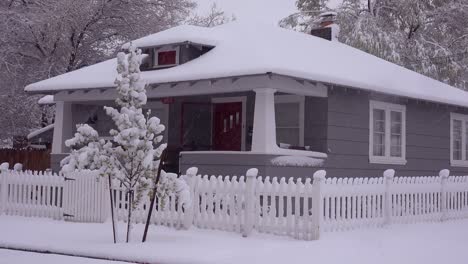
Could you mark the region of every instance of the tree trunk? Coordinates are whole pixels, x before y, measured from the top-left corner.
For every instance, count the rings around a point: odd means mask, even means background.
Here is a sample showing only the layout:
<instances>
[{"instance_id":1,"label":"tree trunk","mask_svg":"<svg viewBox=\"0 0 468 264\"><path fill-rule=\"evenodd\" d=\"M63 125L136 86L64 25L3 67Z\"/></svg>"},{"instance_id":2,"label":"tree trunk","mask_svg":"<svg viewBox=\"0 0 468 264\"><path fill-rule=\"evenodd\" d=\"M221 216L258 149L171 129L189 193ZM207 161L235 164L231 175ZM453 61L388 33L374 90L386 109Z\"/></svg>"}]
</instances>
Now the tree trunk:
<instances>
[{"instance_id":1,"label":"tree trunk","mask_svg":"<svg viewBox=\"0 0 468 264\"><path fill-rule=\"evenodd\" d=\"M111 177L109 174L108 179L109 189L110 199L111 215L113 231L113 235L114 243L117 243L116 227L116 223L114 215L114 201L112 191Z\"/></svg>"},{"instance_id":2,"label":"tree trunk","mask_svg":"<svg viewBox=\"0 0 468 264\"><path fill-rule=\"evenodd\" d=\"M146 242L148 230L149 230L149 225L151 221L152 214L156 198L157 186L159 182L161 173L162 170L167 158L167 151L165 148L161 154L160 161L160 163L158 167L156 178L154 184L150 205L148 212L147 220L145 224L145 227L142 240L143 243Z\"/></svg>"},{"instance_id":3,"label":"tree trunk","mask_svg":"<svg viewBox=\"0 0 468 264\"><path fill-rule=\"evenodd\" d=\"M128 193L128 210L127 227L127 231L126 242L129 243L130 241L132 225L132 219L133 201L133 194L134 196L133 190L130 190Z\"/></svg>"}]
</instances>

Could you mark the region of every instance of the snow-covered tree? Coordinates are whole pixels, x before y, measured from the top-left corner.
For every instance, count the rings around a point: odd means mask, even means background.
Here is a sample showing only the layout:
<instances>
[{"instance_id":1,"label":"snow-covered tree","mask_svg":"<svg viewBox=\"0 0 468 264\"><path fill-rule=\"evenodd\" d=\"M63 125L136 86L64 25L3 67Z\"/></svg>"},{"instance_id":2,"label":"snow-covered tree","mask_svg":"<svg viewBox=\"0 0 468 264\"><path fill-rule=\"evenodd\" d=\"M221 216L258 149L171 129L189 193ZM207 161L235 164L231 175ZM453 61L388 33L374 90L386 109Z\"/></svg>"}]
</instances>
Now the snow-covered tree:
<instances>
[{"instance_id":1,"label":"snow-covered tree","mask_svg":"<svg viewBox=\"0 0 468 264\"><path fill-rule=\"evenodd\" d=\"M72 139L65 141L66 145L72 149L71 154L62 161L62 172L69 172L88 169L99 170L101 175L117 180L124 188L129 202L127 222L127 233L126 242L130 240L132 225L132 212L140 200L142 190L152 187L150 185L155 184L156 172L159 166L159 158L166 145L161 143L162 139L162 133L165 128L157 117L150 117L150 110L144 115L142 107L147 103L145 84L140 78L141 50L137 50L131 45L128 55L122 52L117 55L117 68L118 76L115 82L117 86L118 97L115 102L118 108L110 107L104 107L107 114L112 117L116 128L110 131L113 140L100 139L96 130L87 124L77 126L77 131ZM175 183L177 179L162 177L163 187L159 194L163 196L169 192L186 193L186 188L179 183Z\"/></svg>"},{"instance_id":2,"label":"snow-covered tree","mask_svg":"<svg viewBox=\"0 0 468 264\"><path fill-rule=\"evenodd\" d=\"M150 0L138 1L102 0L1 0L0 5L0 105L2 113L6 113L3 108L16 112L6 115L0 115L0 123L2 127L0 134L0 139L11 139L13 135L27 135L29 130L40 127L40 109L35 103L38 99L36 95L30 99L22 91L28 84L87 66L115 56L116 49L122 43L184 23L196 6L192 0Z\"/></svg>"},{"instance_id":3,"label":"snow-covered tree","mask_svg":"<svg viewBox=\"0 0 468 264\"><path fill-rule=\"evenodd\" d=\"M428 76L461 88L468 88L466 85L468 76L468 52L468 2L460 0L429 1L423 0L408 1L404 0L345 0L336 8L337 16L337 22L341 27L339 40L344 43ZM310 29L317 26L318 16L322 11L328 11L327 1L309 0L298 0L297 5L300 11L280 21L281 26L304 32L310 32Z\"/></svg>"},{"instance_id":4,"label":"snow-covered tree","mask_svg":"<svg viewBox=\"0 0 468 264\"><path fill-rule=\"evenodd\" d=\"M230 17L227 16L223 10L219 9L216 3L213 3L208 13L204 15L195 15L187 20L187 24L205 27L212 27L227 23L236 20L236 17L233 15Z\"/></svg>"}]
</instances>

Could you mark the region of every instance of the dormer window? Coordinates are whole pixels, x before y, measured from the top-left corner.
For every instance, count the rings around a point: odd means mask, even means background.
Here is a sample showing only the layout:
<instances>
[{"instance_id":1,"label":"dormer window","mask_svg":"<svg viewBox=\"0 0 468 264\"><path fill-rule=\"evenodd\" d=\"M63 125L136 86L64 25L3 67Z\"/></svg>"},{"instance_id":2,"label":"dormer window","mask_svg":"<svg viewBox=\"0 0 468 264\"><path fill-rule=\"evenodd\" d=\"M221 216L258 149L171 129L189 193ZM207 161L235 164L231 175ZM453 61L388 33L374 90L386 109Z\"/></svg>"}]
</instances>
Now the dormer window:
<instances>
[{"instance_id":1,"label":"dormer window","mask_svg":"<svg viewBox=\"0 0 468 264\"><path fill-rule=\"evenodd\" d=\"M155 51L154 62L155 67L159 68L175 66L179 64L179 53L180 49L181 48L178 47L174 48L162 48Z\"/></svg>"},{"instance_id":2,"label":"dormer window","mask_svg":"<svg viewBox=\"0 0 468 264\"><path fill-rule=\"evenodd\" d=\"M168 44L163 46L145 47L142 48L142 52L146 55L142 62L140 69L143 71L147 71L164 69L180 65L197 58L210 51L214 47L192 44Z\"/></svg>"}]
</instances>

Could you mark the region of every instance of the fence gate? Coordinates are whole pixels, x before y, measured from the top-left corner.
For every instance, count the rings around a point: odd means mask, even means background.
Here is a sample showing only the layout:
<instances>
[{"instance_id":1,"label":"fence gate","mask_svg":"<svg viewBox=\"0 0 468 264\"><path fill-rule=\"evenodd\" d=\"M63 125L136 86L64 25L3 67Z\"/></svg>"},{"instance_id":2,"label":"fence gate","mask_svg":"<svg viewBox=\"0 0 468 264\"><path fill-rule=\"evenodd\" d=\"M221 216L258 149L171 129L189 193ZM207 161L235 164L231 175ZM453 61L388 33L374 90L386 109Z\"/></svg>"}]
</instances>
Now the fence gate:
<instances>
[{"instance_id":1,"label":"fence gate","mask_svg":"<svg viewBox=\"0 0 468 264\"><path fill-rule=\"evenodd\" d=\"M103 222L106 220L110 210L108 185L106 179L102 178L97 172L91 171L68 173L65 178L63 207L65 220L76 222Z\"/></svg>"}]
</instances>

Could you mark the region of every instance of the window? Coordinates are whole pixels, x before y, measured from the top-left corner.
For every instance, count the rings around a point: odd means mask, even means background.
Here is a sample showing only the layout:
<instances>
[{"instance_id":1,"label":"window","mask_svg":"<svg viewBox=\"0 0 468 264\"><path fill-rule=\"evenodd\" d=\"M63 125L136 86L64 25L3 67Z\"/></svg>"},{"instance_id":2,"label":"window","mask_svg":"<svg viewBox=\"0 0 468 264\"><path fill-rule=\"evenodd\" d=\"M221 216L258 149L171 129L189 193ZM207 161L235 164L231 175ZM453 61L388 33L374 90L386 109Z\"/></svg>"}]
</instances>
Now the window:
<instances>
[{"instance_id":1,"label":"window","mask_svg":"<svg viewBox=\"0 0 468 264\"><path fill-rule=\"evenodd\" d=\"M406 115L406 106L374 101L370 101L370 123L369 146L369 159L371 163L392 164L406 164Z\"/></svg>"},{"instance_id":2,"label":"window","mask_svg":"<svg viewBox=\"0 0 468 264\"><path fill-rule=\"evenodd\" d=\"M155 67L165 67L174 66L179 64L179 49L178 47L176 48L161 48L157 50L155 50L154 63Z\"/></svg>"},{"instance_id":3,"label":"window","mask_svg":"<svg viewBox=\"0 0 468 264\"><path fill-rule=\"evenodd\" d=\"M176 51L174 50L172 51L168 51L158 52L158 64L159 66L168 65L172 65L176 64Z\"/></svg>"},{"instance_id":4,"label":"window","mask_svg":"<svg viewBox=\"0 0 468 264\"><path fill-rule=\"evenodd\" d=\"M457 114L455 113L451 113L451 127L450 131L451 137L450 135L451 141L450 145L451 157L451 166L459 166L468 167L468 115Z\"/></svg>"},{"instance_id":5,"label":"window","mask_svg":"<svg viewBox=\"0 0 468 264\"><path fill-rule=\"evenodd\" d=\"M304 102L305 98L303 96L289 95L279 95L275 97L275 105L276 125L277 143L281 145L298 146L304 146Z\"/></svg>"}]
</instances>

